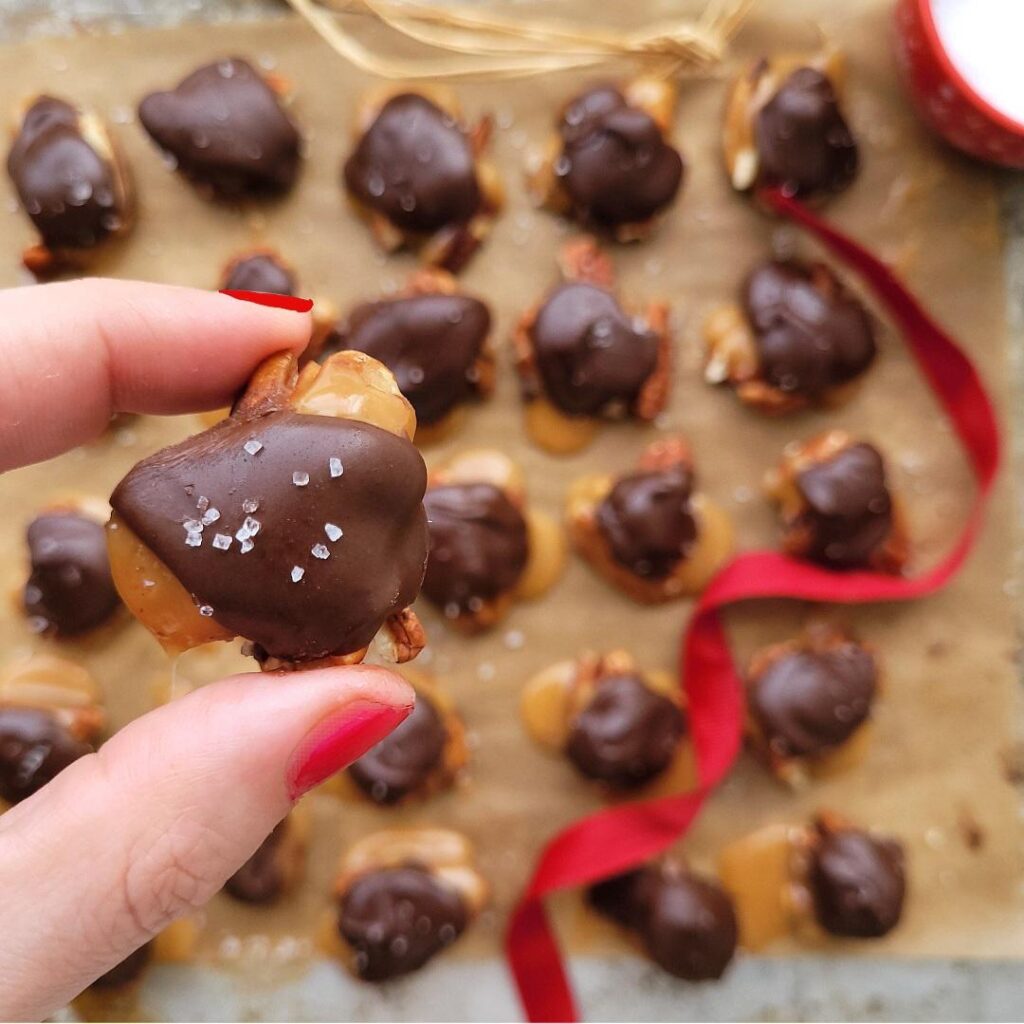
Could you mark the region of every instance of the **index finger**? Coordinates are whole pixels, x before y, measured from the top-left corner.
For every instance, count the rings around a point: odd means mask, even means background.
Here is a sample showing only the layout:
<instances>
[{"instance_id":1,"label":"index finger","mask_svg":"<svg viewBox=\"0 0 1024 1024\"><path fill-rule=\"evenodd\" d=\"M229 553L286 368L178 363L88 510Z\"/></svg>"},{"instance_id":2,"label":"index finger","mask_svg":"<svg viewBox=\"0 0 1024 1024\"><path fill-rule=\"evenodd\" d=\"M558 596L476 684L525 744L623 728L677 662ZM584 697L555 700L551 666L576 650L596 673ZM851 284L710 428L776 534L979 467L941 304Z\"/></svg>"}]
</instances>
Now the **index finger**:
<instances>
[{"instance_id":1,"label":"index finger","mask_svg":"<svg viewBox=\"0 0 1024 1024\"><path fill-rule=\"evenodd\" d=\"M308 314L258 305L213 292L167 285L99 279L0 290L0 471L47 458L101 434L115 412L171 414L214 408L229 403L263 358L281 350L300 351L308 342L312 323Z\"/></svg>"}]
</instances>

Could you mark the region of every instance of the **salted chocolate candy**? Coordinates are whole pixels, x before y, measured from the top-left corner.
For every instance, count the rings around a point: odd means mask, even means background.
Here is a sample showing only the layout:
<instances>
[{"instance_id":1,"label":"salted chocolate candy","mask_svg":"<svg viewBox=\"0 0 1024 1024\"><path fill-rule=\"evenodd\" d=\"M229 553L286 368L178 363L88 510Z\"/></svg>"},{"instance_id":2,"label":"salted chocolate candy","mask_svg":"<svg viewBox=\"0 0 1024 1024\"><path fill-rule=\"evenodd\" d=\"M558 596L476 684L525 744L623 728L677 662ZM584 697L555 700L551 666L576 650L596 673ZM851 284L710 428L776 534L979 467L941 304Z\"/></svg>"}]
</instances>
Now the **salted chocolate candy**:
<instances>
[{"instance_id":1,"label":"salted chocolate candy","mask_svg":"<svg viewBox=\"0 0 1024 1024\"><path fill-rule=\"evenodd\" d=\"M505 616L516 601L535 598L550 589L562 571L565 557L564 542L559 527L541 512L527 506L524 478L519 468L500 451L482 449L465 451L435 467L430 473L424 503L427 512L430 550L422 591L424 597L443 612L448 622L466 632L476 632L493 626Z\"/></svg>"},{"instance_id":2,"label":"salted chocolate candy","mask_svg":"<svg viewBox=\"0 0 1024 1024\"><path fill-rule=\"evenodd\" d=\"M741 304L717 308L705 324L706 359L705 376L710 383L730 385L745 404L769 414L784 414L814 405L835 406L851 393L851 385L869 369L878 353L874 320L861 301L848 290L828 265L790 260L770 260L754 268L741 287Z\"/></svg>"},{"instance_id":3,"label":"salted chocolate candy","mask_svg":"<svg viewBox=\"0 0 1024 1024\"><path fill-rule=\"evenodd\" d=\"M455 413L471 399L488 396L494 389L495 369L494 356L487 339L492 325L489 307L477 298L459 291L454 278L445 271L430 267L414 274L404 292L396 297L359 304L338 328L324 352L345 348L365 352L387 366L394 375L402 394L410 401L417 415L417 441L438 439L455 425Z\"/></svg>"},{"instance_id":4,"label":"salted chocolate candy","mask_svg":"<svg viewBox=\"0 0 1024 1024\"><path fill-rule=\"evenodd\" d=\"M464 837L453 831L423 827L383 831L365 837L345 854L335 886L337 912L329 950L339 956L357 976L366 981L381 982L416 971L457 940L489 900L488 886L475 867L472 847Z\"/></svg>"},{"instance_id":5,"label":"salted chocolate candy","mask_svg":"<svg viewBox=\"0 0 1024 1024\"><path fill-rule=\"evenodd\" d=\"M297 886L304 873L307 842L310 824L304 807L296 807L277 825L252 855L224 884L224 893L241 902L260 905L272 904Z\"/></svg>"},{"instance_id":6,"label":"salted chocolate candy","mask_svg":"<svg viewBox=\"0 0 1024 1024\"><path fill-rule=\"evenodd\" d=\"M261 249L241 254L230 261L223 273L220 288L225 290L248 291L292 296L296 295L297 285L294 271L277 253L268 249Z\"/></svg>"},{"instance_id":7,"label":"salted chocolate candy","mask_svg":"<svg viewBox=\"0 0 1024 1024\"><path fill-rule=\"evenodd\" d=\"M755 750L762 756L777 777L794 786L805 784L811 773L820 774L843 768L859 754L879 687L879 669L876 655L839 627L820 625L808 629L803 636L761 649L753 655L747 674L748 735Z\"/></svg>"},{"instance_id":8,"label":"salted chocolate candy","mask_svg":"<svg viewBox=\"0 0 1024 1024\"><path fill-rule=\"evenodd\" d=\"M22 607L34 632L61 638L76 637L95 629L109 621L122 605L112 579L103 524L86 509L67 505L44 510L30 522L25 533L29 559L29 575L22 592Z\"/></svg>"},{"instance_id":9,"label":"salted chocolate candy","mask_svg":"<svg viewBox=\"0 0 1024 1024\"><path fill-rule=\"evenodd\" d=\"M688 730L677 687L671 678L661 674L639 671L631 655L619 649L602 656L588 654L549 666L531 679L524 688L521 705L523 721L531 738L546 748L564 754L580 774L615 791L632 791L670 773L685 772L689 755L682 744Z\"/></svg>"},{"instance_id":10,"label":"salted chocolate candy","mask_svg":"<svg viewBox=\"0 0 1024 1024\"><path fill-rule=\"evenodd\" d=\"M801 198L830 196L845 190L857 175L859 160L857 145L839 104L844 65L836 52L805 57L786 55L758 60L736 79L727 102L723 142L726 165L733 187L742 192L763 187L780 188L785 195Z\"/></svg>"},{"instance_id":11,"label":"salted chocolate candy","mask_svg":"<svg viewBox=\"0 0 1024 1024\"><path fill-rule=\"evenodd\" d=\"M568 100L558 116L555 134L550 139L538 169L530 176L528 185L536 201L595 230L602 230L623 243L648 236L658 216L674 201L683 181L684 161L668 139L676 100L676 89L670 82L641 77L621 85L599 84Z\"/></svg>"},{"instance_id":12,"label":"salted chocolate candy","mask_svg":"<svg viewBox=\"0 0 1024 1024\"><path fill-rule=\"evenodd\" d=\"M342 352L297 371L294 355L271 356L258 370L228 419L137 464L114 490L108 536L113 577L126 605L169 650L178 651L210 641L244 637L264 668L361 661L376 636L382 655L398 662L413 658L424 643L421 626L408 607L418 592L426 560L428 536L422 500L427 476L422 459L411 442L416 417L386 368L362 353Z\"/></svg>"},{"instance_id":13,"label":"salted chocolate candy","mask_svg":"<svg viewBox=\"0 0 1024 1024\"><path fill-rule=\"evenodd\" d=\"M415 89L391 88L365 97L356 126L356 145L343 165L343 182L358 211L366 218L376 239L385 251L417 247L426 263L457 273L482 243L505 199L496 171L485 155L491 129L490 119L484 118L471 128L462 123L458 102L452 94L442 88L423 86Z\"/></svg>"},{"instance_id":14,"label":"salted chocolate candy","mask_svg":"<svg viewBox=\"0 0 1024 1024\"><path fill-rule=\"evenodd\" d=\"M27 102L18 115L14 137L7 159L7 170L22 206L40 235L40 243L26 250L23 257L26 267L40 276L67 266L80 265L89 252L115 236L123 235L131 228L134 212L133 188L127 164L108 127L97 114L56 97L41 95Z\"/></svg>"},{"instance_id":15,"label":"salted chocolate candy","mask_svg":"<svg viewBox=\"0 0 1024 1024\"><path fill-rule=\"evenodd\" d=\"M613 290L614 274L611 262L592 238L577 238L564 245L559 259L565 281L521 317L513 338L530 436L538 445L554 453L571 453L585 447L594 437L601 419L630 418L651 421L665 408L669 386L670 341L667 327L668 311L664 303L650 303L643 314L632 313L620 303Z\"/></svg>"},{"instance_id":16,"label":"salted chocolate candy","mask_svg":"<svg viewBox=\"0 0 1024 1024\"><path fill-rule=\"evenodd\" d=\"M722 509L701 492L695 491L692 459L688 445L681 438L668 438L651 443L641 455L636 472L621 475L595 474L578 479L571 485L566 502L567 528L572 545L602 576L637 601L654 604L698 592L732 551L733 527Z\"/></svg>"},{"instance_id":17,"label":"salted chocolate candy","mask_svg":"<svg viewBox=\"0 0 1024 1024\"><path fill-rule=\"evenodd\" d=\"M811 560L831 569L844 570L866 568L896 574L900 573L908 557L908 541L901 512L890 494L883 457L873 445L855 441L843 431L833 430L787 448L779 468L766 475L765 488L770 498L778 505L783 529L783 549L789 554Z\"/></svg>"},{"instance_id":18,"label":"salted chocolate candy","mask_svg":"<svg viewBox=\"0 0 1024 1024\"><path fill-rule=\"evenodd\" d=\"M219 199L234 200L272 196L289 191L297 178L301 157L301 136L282 101L283 86L279 80L265 78L244 59L228 58L195 69L172 90L149 93L139 104L138 113L141 124L172 165L197 186Z\"/></svg>"},{"instance_id":19,"label":"salted chocolate candy","mask_svg":"<svg viewBox=\"0 0 1024 1024\"><path fill-rule=\"evenodd\" d=\"M449 696L428 676L406 670L402 673L413 686L416 693L416 702L412 712L392 733L350 766L347 774L362 795L380 806L392 806L416 798L423 799L451 787L466 765L468 752L462 720Z\"/></svg>"},{"instance_id":20,"label":"salted chocolate candy","mask_svg":"<svg viewBox=\"0 0 1024 1024\"><path fill-rule=\"evenodd\" d=\"M652 960L671 975L694 982L719 979L733 959L738 941L738 926L731 899L719 884L692 872L677 862L650 864L592 885L587 894L588 903L598 913L634 934Z\"/></svg>"}]
</instances>

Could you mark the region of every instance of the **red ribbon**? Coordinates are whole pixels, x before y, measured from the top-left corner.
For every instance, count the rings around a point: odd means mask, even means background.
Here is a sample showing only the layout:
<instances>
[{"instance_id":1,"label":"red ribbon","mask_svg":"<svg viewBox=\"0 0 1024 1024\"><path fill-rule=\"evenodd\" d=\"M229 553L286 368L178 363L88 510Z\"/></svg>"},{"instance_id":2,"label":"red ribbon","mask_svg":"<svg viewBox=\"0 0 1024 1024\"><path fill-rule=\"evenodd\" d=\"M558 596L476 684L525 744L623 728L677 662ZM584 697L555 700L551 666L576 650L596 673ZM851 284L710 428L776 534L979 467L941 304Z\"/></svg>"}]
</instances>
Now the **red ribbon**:
<instances>
[{"instance_id":1,"label":"red ribbon","mask_svg":"<svg viewBox=\"0 0 1024 1024\"><path fill-rule=\"evenodd\" d=\"M796 202L776 191L763 193L761 199L775 211L799 223L864 280L887 309L953 425L965 449L979 488L975 503L956 545L936 566L921 576L906 578L865 571L836 573L768 550L740 554L715 577L697 603L682 644L681 669L687 697L689 726L697 760L698 787L689 793L603 809L572 824L550 840L540 856L532 878L511 917L506 938L507 957L529 1021L576 1021L573 995L544 909L543 898L557 890L586 885L657 857L686 833L708 795L729 771L742 746L743 688L717 611L740 601L772 597L836 603L862 603L916 599L940 589L959 569L975 541L1000 460L1000 438L994 408L972 363L949 335L940 328L886 265Z\"/></svg>"}]
</instances>

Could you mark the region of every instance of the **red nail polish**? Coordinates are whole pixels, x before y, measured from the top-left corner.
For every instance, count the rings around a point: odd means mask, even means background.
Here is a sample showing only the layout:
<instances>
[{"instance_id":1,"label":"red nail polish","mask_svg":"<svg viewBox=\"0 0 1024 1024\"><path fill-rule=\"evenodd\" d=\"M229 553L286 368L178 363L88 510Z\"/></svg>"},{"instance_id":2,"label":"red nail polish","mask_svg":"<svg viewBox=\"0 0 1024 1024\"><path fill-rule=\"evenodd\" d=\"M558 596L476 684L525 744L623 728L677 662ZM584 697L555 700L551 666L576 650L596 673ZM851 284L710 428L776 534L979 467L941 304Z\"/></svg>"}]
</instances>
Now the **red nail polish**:
<instances>
[{"instance_id":1,"label":"red nail polish","mask_svg":"<svg viewBox=\"0 0 1024 1024\"><path fill-rule=\"evenodd\" d=\"M270 293L241 290L221 289L220 293L242 301L246 301L265 306L300 312L308 312L313 306L313 300L310 299Z\"/></svg>"},{"instance_id":2,"label":"red nail polish","mask_svg":"<svg viewBox=\"0 0 1024 1024\"><path fill-rule=\"evenodd\" d=\"M286 773L286 781L290 799L295 800L310 789L355 761L394 730L411 712L412 706L398 707L365 701L357 701L325 717L304 738L290 757Z\"/></svg>"}]
</instances>

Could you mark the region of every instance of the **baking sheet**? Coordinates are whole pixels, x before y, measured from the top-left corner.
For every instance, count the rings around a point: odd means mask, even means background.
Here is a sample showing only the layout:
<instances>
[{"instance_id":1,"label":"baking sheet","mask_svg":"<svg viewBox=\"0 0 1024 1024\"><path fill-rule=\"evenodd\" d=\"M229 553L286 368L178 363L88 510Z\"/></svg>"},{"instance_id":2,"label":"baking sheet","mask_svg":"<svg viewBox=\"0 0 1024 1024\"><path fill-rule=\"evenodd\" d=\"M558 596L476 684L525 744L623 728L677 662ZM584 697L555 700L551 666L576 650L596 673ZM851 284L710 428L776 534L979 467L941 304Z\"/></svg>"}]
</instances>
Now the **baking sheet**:
<instances>
[{"instance_id":1,"label":"baking sheet","mask_svg":"<svg viewBox=\"0 0 1024 1024\"><path fill-rule=\"evenodd\" d=\"M348 305L401 286L414 261L381 256L342 200L337 181L357 91L367 83L298 23L276 22L30 44L0 54L0 108L43 88L96 107L111 119L136 171L141 197L138 231L97 269L112 275L212 287L227 256L251 244L272 243L297 266L304 293ZM509 207L462 281L492 304L502 361L497 397L471 414L466 432L426 454L429 463L464 445L496 444L521 461L537 504L556 514L569 479L589 471L631 466L643 444L663 430L681 430L693 441L702 486L732 511L745 548L774 542L774 518L757 494L758 480L786 442L832 425L849 427L875 441L890 455L895 485L907 500L918 565L928 565L954 536L969 504L970 480L953 438L896 338L885 337L881 359L852 403L838 412L767 422L741 409L731 394L706 387L699 375L699 326L710 307L730 296L742 270L772 246L796 240L728 192L717 153L717 125L724 89L721 80L684 85L676 127L690 169L681 199L653 241L614 254L626 295L670 298L680 354L670 408L656 428L610 426L587 453L557 460L531 448L524 438L506 338L518 314L554 280L554 252L568 232L554 219L531 208L523 195L521 169L549 130L555 104L589 78L561 77L460 89L469 116L488 109L496 116L495 151L509 190ZM845 953L1016 956L1024 937L1016 796L1006 776L1014 713L1012 550L1009 492L1005 479L995 494L986 533L961 578L943 595L912 605L843 613L884 656L888 676L869 757L859 768L794 797L745 757L684 845L697 865L709 865L721 843L769 820L795 820L824 805L897 833L909 847L912 893L902 928L881 943L829 945ZM476 749L468 783L458 791L399 812L343 804L326 793L310 799L317 821L306 882L295 898L272 910L252 910L219 898L209 909L198 959L273 981L305 969L336 859L349 840L397 820L452 825L473 836L496 892L495 908L449 954L469 958L498 955L505 912L527 874L534 850L559 826L600 803L565 764L531 747L517 720L518 689L533 671L585 647L631 646L643 665L671 668L688 605L638 609L574 559L555 592L533 605L520 605L495 633L472 640L451 636L429 608L422 613L432 641L423 666L443 677L462 706ZM785 25L770 3L738 40L738 55L816 43L815 19L851 54L848 112L864 146L864 171L855 187L829 209L835 220L893 261L972 353L1005 410L1008 380L996 201L989 174L939 148L913 121L896 90L887 45L887 4L872 2L841 12L818 0L785 6ZM133 106L144 92L173 83L198 63L235 52L291 79L310 157L294 195L253 214L212 207L168 171L133 119ZM197 428L195 419L120 421L102 441L42 466L7 475L0 484L9 512L0 536L0 576L13 590L23 573L22 527L44 501L76 490L103 496L138 457ZM137 624L126 624L84 644L60 645L92 668L107 690L115 725L145 711L170 670L159 648ZM788 634L803 621L804 608L762 605L730 614L739 652ZM565 899L562 918L572 948L606 949L618 939L583 918L574 898ZM3 218L0 284L20 283L16 255L31 233L14 209ZM11 658L54 644L33 639L17 614L0 618L0 648ZM180 680L203 680L240 663L232 655L188 654L176 668ZM964 839L967 820L981 828L982 845L972 850Z\"/></svg>"}]
</instances>

